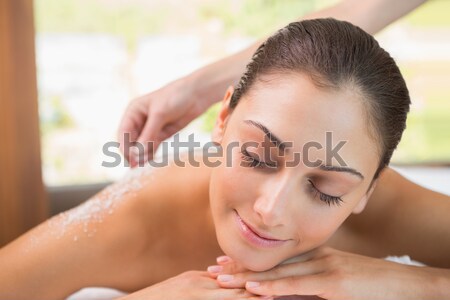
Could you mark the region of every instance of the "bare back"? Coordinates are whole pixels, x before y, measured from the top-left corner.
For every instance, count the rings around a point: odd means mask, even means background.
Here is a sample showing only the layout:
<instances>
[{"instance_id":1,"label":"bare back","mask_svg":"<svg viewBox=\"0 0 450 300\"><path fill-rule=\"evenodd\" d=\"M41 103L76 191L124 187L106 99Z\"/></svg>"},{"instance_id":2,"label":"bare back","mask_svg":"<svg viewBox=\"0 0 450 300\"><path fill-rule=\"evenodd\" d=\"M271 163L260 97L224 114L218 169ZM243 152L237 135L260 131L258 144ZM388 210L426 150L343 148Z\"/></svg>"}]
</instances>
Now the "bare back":
<instances>
[{"instance_id":1,"label":"bare back","mask_svg":"<svg viewBox=\"0 0 450 300\"><path fill-rule=\"evenodd\" d=\"M215 257L222 254L215 235L213 222L209 208L209 178L212 170L201 162L198 168L187 163L183 167L172 162L168 167L155 168L134 179L122 181L103 191L82 205L68 212L61 214L42 224L0 250L0 281L9 289L0 291L0 298L13 298L19 290L25 298L32 293L38 294L44 299L56 299L64 297L85 286L107 286L130 292L146 287L188 270L201 270L214 263ZM435 267L450 267L450 259L447 254L450 250L450 222L447 216L450 209L450 197L429 191L410 182L389 168L381 177L377 187L366 208L360 215L351 215L329 240L326 245L342 250L377 257L408 254L413 258ZM202 153L196 152L196 161L202 162ZM187 162L187 157L183 156L182 161Z\"/></svg>"}]
</instances>

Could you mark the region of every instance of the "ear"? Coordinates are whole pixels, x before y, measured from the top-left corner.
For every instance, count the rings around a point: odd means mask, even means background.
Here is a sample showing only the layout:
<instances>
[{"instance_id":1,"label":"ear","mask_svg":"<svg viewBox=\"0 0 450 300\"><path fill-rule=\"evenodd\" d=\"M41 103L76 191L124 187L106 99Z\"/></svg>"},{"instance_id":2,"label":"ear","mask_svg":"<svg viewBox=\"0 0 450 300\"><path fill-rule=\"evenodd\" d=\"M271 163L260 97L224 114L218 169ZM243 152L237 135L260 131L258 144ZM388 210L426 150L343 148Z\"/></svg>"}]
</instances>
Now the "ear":
<instances>
[{"instance_id":1,"label":"ear","mask_svg":"<svg viewBox=\"0 0 450 300\"><path fill-rule=\"evenodd\" d=\"M231 112L230 113L229 105L231 98L233 94L234 90L233 86L229 86L222 100L221 105L217 119L212 132L212 141L217 144L221 144L226 126L228 120Z\"/></svg>"},{"instance_id":2,"label":"ear","mask_svg":"<svg viewBox=\"0 0 450 300\"><path fill-rule=\"evenodd\" d=\"M368 201L368 200L372 194L377 184L378 180L377 178L373 183L370 189L361 199L352 212L354 214L358 214L362 212L366 206Z\"/></svg>"}]
</instances>

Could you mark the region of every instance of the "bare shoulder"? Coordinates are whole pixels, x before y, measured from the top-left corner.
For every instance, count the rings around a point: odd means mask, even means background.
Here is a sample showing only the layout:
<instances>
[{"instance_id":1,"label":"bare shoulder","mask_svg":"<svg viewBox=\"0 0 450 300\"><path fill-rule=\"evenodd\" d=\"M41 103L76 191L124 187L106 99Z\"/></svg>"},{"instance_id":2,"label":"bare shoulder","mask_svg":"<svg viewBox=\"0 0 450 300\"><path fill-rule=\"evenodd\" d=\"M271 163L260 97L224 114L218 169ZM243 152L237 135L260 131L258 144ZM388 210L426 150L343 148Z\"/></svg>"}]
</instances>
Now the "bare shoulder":
<instances>
[{"instance_id":1,"label":"bare shoulder","mask_svg":"<svg viewBox=\"0 0 450 300\"><path fill-rule=\"evenodd\" d=\"M151 179L140 192L138 205L133 209L140 214L145 223L141 226L145 231L146 246L141 257L141 272L148 282L156 283L188 270L206 268L207 264L213 262L215 257L221 254L216 240L213 222L209 216L209 182L210 170L203 162L201 152L190 153L183 153L177 159L170 158L168 164L161 167L155 167L149 175Z\"/></svg>"},{"instance_id":2,"label":"bare shoulder","mask_svg":"<svg viewBox=\"0 0 450 300\"><path fill-rule=\"evenodd\" d=\"M341 248L351 251L371 256L382 257L389 255L409 255L414 259L435 267L450 267L450 259L448 255L450 251L450 219L448 215L450 211L450 197L423 187L412 182L394 170L388 168L382 174L376 188L365 209L361 214L350 216L345 222L333 242Z\"/></svg>"},{"instance_id":3,"label":"bare shoulder","mask_svg":"<svg viewBox=\"0 0 450 300\"><path fill-rule=\"evenodd\" d=\"M193 205L204 185L199 179L208 179L197 169L182 168L172 164L164 168L149 168L132 172L125 178L109 186L79 206L55 216L31 230L0 250L0 280L5 288L0 290L0 298L10 299L21 298L29 299L39 295L44 299L61 299L85 286L107 286L126 291L132 291L150 285L157 275L164 274L164 270L171 270L171 259L178 250L187 250L176 244L182 240L173 238L189 228L181 223L193 224L186 216L196 217L188 207L189 200ZM198 215L197 222L204 220ZM178 256L187 257L185 252Z\"/></svg>"},{"instance_id":4,"label":"bare shoulder","mask_svg":"<svg viewBox=\"0 0 450 300\"><path fill-rule=\"evenodd\" d=\"M166 214L175 213L186 205L190 207L194 207L194 205L207 206L209 198L209 183L210 169L202 163L202 152L195 151L190 153L184 152L177 155L170 154L168 158L162 158L148 166L144 170L140 172L145 183L139 191L136 210L141 211L146 211L152 214L163 209Z\"/></svg>"}]
</instances>

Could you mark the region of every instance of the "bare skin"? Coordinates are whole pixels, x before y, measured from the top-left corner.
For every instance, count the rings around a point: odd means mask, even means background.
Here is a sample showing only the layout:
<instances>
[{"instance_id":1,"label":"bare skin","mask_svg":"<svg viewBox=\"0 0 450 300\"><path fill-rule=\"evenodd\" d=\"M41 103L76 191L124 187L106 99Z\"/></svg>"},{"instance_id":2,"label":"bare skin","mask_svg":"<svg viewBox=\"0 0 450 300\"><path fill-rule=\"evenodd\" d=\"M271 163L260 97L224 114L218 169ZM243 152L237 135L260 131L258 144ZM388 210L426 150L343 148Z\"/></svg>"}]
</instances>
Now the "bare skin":
<instances>
[{"instance_id":1,"label":"bare skin","mask_svg":"<svg viewBox=\"0 0 450 300\"><path fill-rule=\"evenodd\" d=\"M51 228L49 221L32 230L0 250L0 280L4 288L0 292L1 299L26 299L35 294L42 299L60 299L85 286L107 286L130 292L144 288L189 270L201 270L214 263L216 257L223 254L218 245L209 208L208 186L211 169L202 163L199 168L188 164L183 168L172 164L168 167L152 170L151 177L135 195L127 194L111 215L104 211L103 223L90 222L96 229L95 235L88 237L80 224L68 225L64 235L58 238L50 234ZM450 249L450 221L447 214L450 209L449 197L423 188L407 180L390 168L383 172L377 187L364 211L358 215L351 215L325 245L337 249L370 256L379 257L408 254L413 258L433 267L450 268L450 260L448 256ZM55 216L56 221L67 216Z\"/></svg>"},{"instance_id":2,"label":"bare skin","mask_svg":"<svg viewBox=\"0 0 450 300\"><path fill-rule=\"evenodd\" d=\"M154 147L147 147L145 156L137 157L133 156L129 149L122 149L132 167L137 166L139 159L153 158L153 153L162 141L166 139L184 127L222 97L222 91L226 89L231 82L237 83L248 61L265 38L262 38L253 44L239 52L206 66L161 88L133 100L128 107L123 116L118 132L118 139L124 148L125 134L129 134L132 142L139 141L145 145L150 141L154 142ZM344 0L325 8L302 17L302 19L307 19L331 17L348 21L360 27L370 34L374 34L427 1L425 0L399 0L395 1L383 0L360 1L356 0Z\"/></svg>"}]
</instances>

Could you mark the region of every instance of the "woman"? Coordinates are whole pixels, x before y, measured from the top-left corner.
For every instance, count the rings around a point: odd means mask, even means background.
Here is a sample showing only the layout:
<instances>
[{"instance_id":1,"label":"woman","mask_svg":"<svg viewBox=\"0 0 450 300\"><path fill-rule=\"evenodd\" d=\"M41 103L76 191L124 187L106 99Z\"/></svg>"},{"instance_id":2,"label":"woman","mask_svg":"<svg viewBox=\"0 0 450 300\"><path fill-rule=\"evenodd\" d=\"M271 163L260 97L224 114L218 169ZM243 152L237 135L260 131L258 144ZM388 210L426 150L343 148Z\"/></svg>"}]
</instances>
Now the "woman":
<instances>
[{"instance_id":1,"label":"woman","mask_svg":"<svg viewBox=\"0 0 450 300\"><path fill-rule=\"evenodd\" d=\"M118 130L118 139L122 147L122 151L132 167L151 158L161 142L180 130L222 98L224 90L232 83L238 82L249 60L258 47L266 38L261 38L246 48L231 55L209 64L185 76L169 83L163 87L137 98L130 102L124 114ZM310 19L330 17L347 21L360 27L370 34L375 34L392 23L424 4L427 0L396 0L394 6L391 0L340 0L330 6L301 16L301 19ZM128 148L135 142L139 142L147 146L140 155ZM129 139L133 143L126 143Z\"/></svg>"},{"instance_id":2,"label":"woman","mask_svg":"<svg viewBox=\"0 0 450 300\"><path fill-rule=\"evenodd\" d=\"M275 34L259 47L236 89L230 87L226 92L213 134L219 154L213 159L205 152L194 153L199 166L174 161L166 168L154 169L144 175L110 187L83 205L48 221L18 239L0 251L1 299L59 299L85 286L108 286L127 291L142 290L124 298L131 299L246 299L263 295L308 295L331 299L442 299L449 296L449 283L450 251L448 212L450 208L449 198L421 188L407 181L391 170L384 170L402 135L410 102L406 85L394 61L370 35L349 23L330 19L318 19L292 23ZM362 255L379 257L407 253L431 267L406 266ZM187 270L205 269L221 254L221 265L211 267L208 271L192 271L175 276Z\"/></svg>"}]
</instances>

